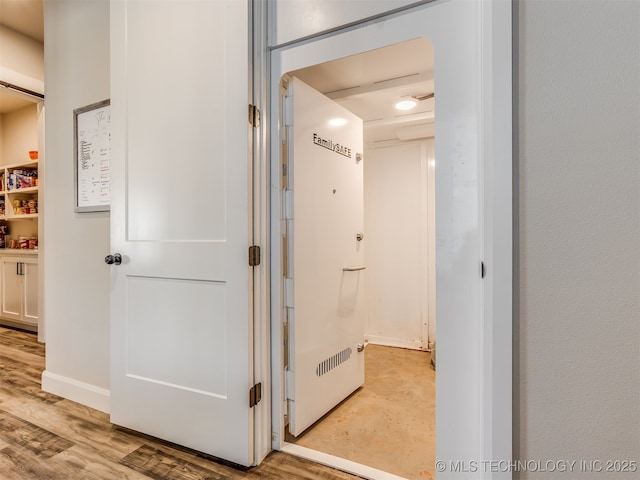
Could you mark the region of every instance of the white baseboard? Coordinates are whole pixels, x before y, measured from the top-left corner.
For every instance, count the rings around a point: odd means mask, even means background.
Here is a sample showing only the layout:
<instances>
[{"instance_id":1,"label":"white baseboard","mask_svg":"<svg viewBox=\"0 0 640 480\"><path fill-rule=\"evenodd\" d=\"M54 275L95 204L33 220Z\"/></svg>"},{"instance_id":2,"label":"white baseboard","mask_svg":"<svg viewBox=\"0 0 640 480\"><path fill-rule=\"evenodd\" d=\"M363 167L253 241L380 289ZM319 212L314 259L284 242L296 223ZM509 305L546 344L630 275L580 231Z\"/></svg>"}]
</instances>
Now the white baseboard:
<instances>
[{"instance_id":1,"label":"white baseboard","mask_svg":"<svg viewBox=\"0 0 640 480\"><path fill-rule=\"evenodd\" d=\"M280 451L346 472L368 480L406 480L405 478L380 470L332 455L290 443L284 442Z\"/></svg>"},{"instance_id":2,"label":"white baseboard","mask_svg":"<svg viewBox=\"0 0 640 480\"><path fill-rule=\"evenodd\" d=\"M367 334L365 337L368 343L384 346L395 347L425 351L426 349L419 340L409 340L396 338L371 335Z\"/></svg>"},{"instance_id":3,"label":"white baseboard","mask_svg":"<svg viewBox=\"0 0 640 480\"><path fill-rule=\"evenodd\" d=\"M105 413L110 413L110 391L102 388L60 375L45 370L42 375L42 390L90 407Z\"/></svg>"}]
</instances>

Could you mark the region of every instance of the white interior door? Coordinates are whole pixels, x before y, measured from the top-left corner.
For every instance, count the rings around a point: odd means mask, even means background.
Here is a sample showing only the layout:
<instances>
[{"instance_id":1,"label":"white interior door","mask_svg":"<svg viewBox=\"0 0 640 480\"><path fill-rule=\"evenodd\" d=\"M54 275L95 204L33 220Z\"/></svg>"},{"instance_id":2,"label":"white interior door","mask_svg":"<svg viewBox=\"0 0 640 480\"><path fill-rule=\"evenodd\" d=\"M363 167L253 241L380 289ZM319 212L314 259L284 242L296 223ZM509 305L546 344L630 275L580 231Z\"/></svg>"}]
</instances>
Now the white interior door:
<instances>
[{"instance_id":1,"label":"white interior door","mask_svg":"<svg viewBox=\"0 0 640 480\"><path fill-rule=\"evenodd\" d=\"M253 463L253 415L249 399L253 384L251 300L252 277L246 253L250 242L250 171L247 111L249 86L248 57L249 14L247 1L175 1L151 2L130 0L111 2L112 207L112 252L122 254L122 265L112 265L112 341L111 422L244 465Z\"/></svg>"},{"instance_id":2,"label":"white interior door","mask_svg":"<svg viewBox=\"0 0 640 480\"><path fill-rule=\"evenodd\" d=\"M289 82L287 123L292 122L289 133L289 193L285 195L291 214L289 234L290 261L288 276L293 301L288 299L290 332L289 387L289 432L297 436L364 383L364 354L361 347L364 343L364 240L358 240L357 235L363 232L363 162L359 159L363 146L363 131L362 120L298 79L294 78Z\"/></svg>"}]
</instances>

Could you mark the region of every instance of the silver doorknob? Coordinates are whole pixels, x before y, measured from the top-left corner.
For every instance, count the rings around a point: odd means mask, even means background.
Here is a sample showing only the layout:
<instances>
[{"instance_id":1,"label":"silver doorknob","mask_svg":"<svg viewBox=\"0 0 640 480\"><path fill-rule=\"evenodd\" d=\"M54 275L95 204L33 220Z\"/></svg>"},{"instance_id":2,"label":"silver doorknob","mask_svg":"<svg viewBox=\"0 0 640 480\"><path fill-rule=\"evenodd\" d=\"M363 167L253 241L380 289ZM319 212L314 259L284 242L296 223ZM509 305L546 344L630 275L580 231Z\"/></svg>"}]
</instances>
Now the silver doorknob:
<instances>
[{"instance_id":1,"label":"silver doorknob","mask_svg":"<svg viewBox=\"0 0 640 480\"><path fill-rule=\"evenodd\" d=\"M117 253L112 255L107 255L104 259L105 263L109 265L115 264L116 265L120 265L122 262L122 258L121 254Z\"/></svg>"}]
</instances>

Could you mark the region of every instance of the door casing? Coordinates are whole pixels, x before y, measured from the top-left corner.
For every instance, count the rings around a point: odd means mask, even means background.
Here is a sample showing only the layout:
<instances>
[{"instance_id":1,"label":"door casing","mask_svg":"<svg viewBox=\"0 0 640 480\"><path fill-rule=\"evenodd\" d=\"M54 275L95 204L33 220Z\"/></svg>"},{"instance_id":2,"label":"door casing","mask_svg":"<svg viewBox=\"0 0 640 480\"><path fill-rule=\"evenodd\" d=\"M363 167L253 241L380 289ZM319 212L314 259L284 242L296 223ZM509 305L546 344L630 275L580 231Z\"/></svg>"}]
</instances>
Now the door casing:
<instances>
[{"instance_id":1,"label":"door casing","mask_svg":"<svg viewBox=\"0 0 640 480\"><path fill-rule=\"evenodd\" d=\"M477 2L435 0L437 1L319 35L271 48L269 102L273 107L269 113L270 147L269 267L271 350L271 448L281 450L284 444L284 407L282 300L281 204L280 177L279 83L282 75L290 71L426 35L436 44L436 56L454 53L460 37L466 34L478 60L444 84L436 65L436 84L442 96L455 91L457 81L469 75L473 76L472 117L458 116L458 123L436 122L436 159L441 161L437 138L453 134L476 143L468 151L475 151L477 178L468 198L475 206L476 224L474 230L476 249L461 250L447 257L439 246L437 263L449 262L446 273L438 266L438 359L440 392L451 392L457 387L463 387L464 399L439 395L437 405L437 458L445 463L457 460L508 460L512 458L512 140L511 2L482 0ZM442 319L447 317L446 303L461 293L452 290L456 275L463 275L465 281L479 281L479 297L474 304L475 320L472 331L473 349L456 335L456 329L447 329ZM447 181L454 177L441 174L436 179L438 216L447 205ZM477 265L477 278L467 270L456 270L455 260L466 254L472 255ZM480 471L465 473L470 478L511 478L510 472L486 472ZM457 245L464 240L464 231L456 238L439 228L438 246L448 240ZM439 479L450 478L453 473L447 468L438 474ZM439 118L447 118L447 113L439 102ZM480 261L485 264L485 277L480 280ZM456 368L462 369L462 378L452 378ZM468 354L466 361L456 358L461 351ZM478 368L464 368L475 363Z\"/></svg>"}]
</instances>

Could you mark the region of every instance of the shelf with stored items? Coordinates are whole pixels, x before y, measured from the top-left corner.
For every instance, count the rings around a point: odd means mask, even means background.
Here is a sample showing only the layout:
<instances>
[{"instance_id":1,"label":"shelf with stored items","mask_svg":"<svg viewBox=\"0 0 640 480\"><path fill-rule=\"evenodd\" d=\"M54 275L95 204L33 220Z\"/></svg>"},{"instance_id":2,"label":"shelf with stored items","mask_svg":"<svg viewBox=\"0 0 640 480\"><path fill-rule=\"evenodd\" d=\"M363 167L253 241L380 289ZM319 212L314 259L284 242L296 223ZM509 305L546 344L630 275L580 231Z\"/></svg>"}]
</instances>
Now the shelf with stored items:
<instances>
[{"instance_id":1,"label":"shelf with stored items","mask_svg":"<svg viewBox=\"0 0 640 480\"><path fill-rule=\"evenodd\" d=\"M32 250L37 250L39 203L38 161L31 161L7 165L0 167L0 237L0 248Z\"/></svg>"},{"instance_id":2,"label":"shelf with stored items","mask_svg":"<svg viewBox=\"0 0 640 480\"><path fill-rule=\"evenodd\" d=\"M41 272L43 262L39 261L39 235L42 231L43 216L40 208L44 199L40 191L42 184L39 179L44 158L44 103L41 95L31 95L21 90L19 94L15 94L15 90L9 88L4 92L12 98L12 109L0 112L1 135L0 142L0 324L13 326L37 332L39 320L38 307L44 287Z\"/></svg>"}]
</instances>

